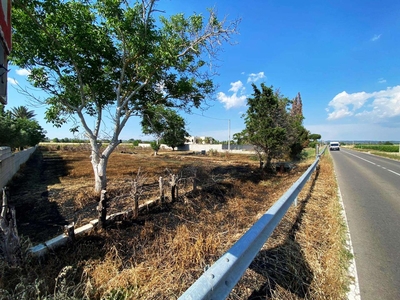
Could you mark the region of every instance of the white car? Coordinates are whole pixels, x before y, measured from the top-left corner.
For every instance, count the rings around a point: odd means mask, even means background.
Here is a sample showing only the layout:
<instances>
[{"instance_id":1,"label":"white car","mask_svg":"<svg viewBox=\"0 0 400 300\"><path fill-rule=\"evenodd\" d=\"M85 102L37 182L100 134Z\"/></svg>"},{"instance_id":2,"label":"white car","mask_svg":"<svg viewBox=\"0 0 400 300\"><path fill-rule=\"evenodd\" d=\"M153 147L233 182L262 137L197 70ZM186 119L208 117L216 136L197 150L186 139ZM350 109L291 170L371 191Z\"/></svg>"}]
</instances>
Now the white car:
<instances>
[{"instance_id":1,"label":"white car","mask_svg":"<svg viewBox=\"0 0 400 300\"><path fill-rule=\"evenodd\" d=\"M335 150L340 151L340 143L338 142L330 142L329 149L330 150Z\"/></svg>"}]
</instances>

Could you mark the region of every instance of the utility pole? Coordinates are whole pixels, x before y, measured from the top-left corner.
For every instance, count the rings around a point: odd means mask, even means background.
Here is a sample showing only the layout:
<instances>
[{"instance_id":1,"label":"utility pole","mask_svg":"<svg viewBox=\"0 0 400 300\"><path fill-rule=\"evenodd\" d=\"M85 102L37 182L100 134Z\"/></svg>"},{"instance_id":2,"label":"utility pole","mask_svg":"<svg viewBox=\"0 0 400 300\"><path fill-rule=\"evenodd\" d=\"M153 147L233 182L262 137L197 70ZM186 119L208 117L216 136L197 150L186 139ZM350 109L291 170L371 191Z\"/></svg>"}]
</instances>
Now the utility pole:
<instances>
[{"instance_id":1,"label":"utility pole","mask_svg":"<svg viewBox=\"0 0 400 300\"><path fill-rule=\"evenodd\" d=\"M228 152L230 152L230 119L228 119Z\"/></svg>"}]
</instances>

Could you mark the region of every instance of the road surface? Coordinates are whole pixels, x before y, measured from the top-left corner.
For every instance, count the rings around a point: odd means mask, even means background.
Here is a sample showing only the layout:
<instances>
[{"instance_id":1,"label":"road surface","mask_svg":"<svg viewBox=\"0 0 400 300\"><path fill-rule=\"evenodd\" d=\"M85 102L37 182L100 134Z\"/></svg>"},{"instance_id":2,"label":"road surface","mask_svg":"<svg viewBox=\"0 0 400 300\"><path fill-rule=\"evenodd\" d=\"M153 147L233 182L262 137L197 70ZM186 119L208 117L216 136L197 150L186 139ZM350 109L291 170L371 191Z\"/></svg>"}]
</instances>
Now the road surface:
<instances>
[{"instance_id":1,"label":"road surface","mask_svg":"<svg viewBox=\"0 0 400 300\"><path fill-rule=\"evenodd\" d=\"M391 299L389 300L400 299L400 162L387 159L347 149L341 148L341 151L332 151L331 154L344 204L353 246L362 300Z\"/></svg>"}]
</instances>

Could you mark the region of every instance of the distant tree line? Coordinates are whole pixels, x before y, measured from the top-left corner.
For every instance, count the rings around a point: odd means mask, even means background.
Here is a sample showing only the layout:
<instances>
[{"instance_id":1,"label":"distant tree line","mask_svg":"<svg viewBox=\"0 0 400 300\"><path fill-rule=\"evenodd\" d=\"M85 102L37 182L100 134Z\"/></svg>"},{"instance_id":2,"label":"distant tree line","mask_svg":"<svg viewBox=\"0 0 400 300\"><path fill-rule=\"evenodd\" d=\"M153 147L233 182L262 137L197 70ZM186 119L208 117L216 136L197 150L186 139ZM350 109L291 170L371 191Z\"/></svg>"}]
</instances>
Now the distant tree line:
<instances>
[{"instance_id":1,"label":"distant tree line","mask_svg":"<svg viewBox=\"0 0 400 300\"><path fill-rule=\"evenodd\" d=\"M22 150L23 148L34 146L45 139L46 133L36 120L34 119L35 115L34 111L30 111L24 106L15 107L8 111L6 111L4 106L0 104L0 146L10 146L13 150L18 149Z\"/></svg>"}]
</instances>

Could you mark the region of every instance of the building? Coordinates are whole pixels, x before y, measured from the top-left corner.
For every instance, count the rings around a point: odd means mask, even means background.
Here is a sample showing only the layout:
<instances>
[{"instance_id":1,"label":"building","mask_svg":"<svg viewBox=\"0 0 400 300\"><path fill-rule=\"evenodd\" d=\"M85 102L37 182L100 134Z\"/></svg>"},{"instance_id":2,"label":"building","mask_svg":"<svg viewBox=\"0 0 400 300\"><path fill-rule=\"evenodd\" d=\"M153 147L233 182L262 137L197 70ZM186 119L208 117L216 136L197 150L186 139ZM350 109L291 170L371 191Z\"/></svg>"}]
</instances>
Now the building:
<instances>
[{"instance_id":1,"label":"building","mask_svg":"<svg viewBox=\"0 0 400 300\"><path fill-rule=\"evenodd\" d=\"M7 58L11 51L11 0L1 0L0 13L0 37L1 41L0 44L0 103L7 104L7 82L8 62Z\"/></svg>"}]
</instances>

